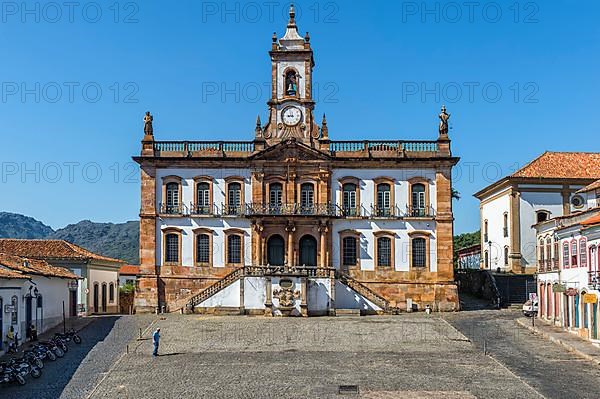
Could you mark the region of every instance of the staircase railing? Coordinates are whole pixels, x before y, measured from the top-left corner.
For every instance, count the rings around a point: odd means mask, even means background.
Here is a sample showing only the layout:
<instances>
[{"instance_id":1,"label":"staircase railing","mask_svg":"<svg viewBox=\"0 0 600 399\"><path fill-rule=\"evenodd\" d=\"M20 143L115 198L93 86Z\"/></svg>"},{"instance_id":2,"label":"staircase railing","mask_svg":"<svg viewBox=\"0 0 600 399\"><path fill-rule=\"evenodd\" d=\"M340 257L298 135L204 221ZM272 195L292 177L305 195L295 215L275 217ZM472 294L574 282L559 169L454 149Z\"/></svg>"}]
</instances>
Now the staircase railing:
<instances>
[{"instance_id":1,"label":"staircase railing","mask_svg":"<svg viewBox=\"0 0 600 399\"><path fill-rule=\"evenodd\" d=\"M198 294L192 296L188 302L189 307L193 308L230 285L239 279L244 276L244 269L245 268L241 267L228 274L208 287Z\"/></svg>"},{"instance_id":2,"label":"staircase railing","mask_svg":"<svg viewBox=\"0 0 600 399\"><path fill-rule=\"evenodd\" d=\"M380 307L385 311L389 311L393 310L388 301L384 298L378 294L373 291L365 285L356 280L349 275L339 270L336 269L335 276L338 280L352 289L361 295Z\"/></svg>"}]
</instances>

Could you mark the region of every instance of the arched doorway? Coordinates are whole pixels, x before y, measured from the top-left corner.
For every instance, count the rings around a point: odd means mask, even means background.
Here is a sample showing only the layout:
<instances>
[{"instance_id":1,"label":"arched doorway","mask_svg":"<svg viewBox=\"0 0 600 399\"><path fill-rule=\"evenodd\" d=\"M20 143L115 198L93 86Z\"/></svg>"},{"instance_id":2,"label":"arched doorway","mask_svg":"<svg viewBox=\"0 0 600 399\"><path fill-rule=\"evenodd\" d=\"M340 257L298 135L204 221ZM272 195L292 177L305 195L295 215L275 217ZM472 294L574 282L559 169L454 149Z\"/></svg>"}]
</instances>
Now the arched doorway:
<instances>
[{"instance_id":1,"label":"arched doorway","mask_svg":"<svg viewBox=\"0 0 600 399\"><path fill-rule=\"evenodd\" d=\"M285 259L285 242L282 236L275 234L268 239L267 244L267 261L269 265L278 266L284 265Z\"/></svg>"},{"instance_id":2,"label":"arched doorway","mask_svg":"<svg viewBox=\"0 0 600 399\"><path fill-rule=\"evenodd\" d=\"M305 235L300 239L299 246L300 262L298 263L302 266L307 266L316 267L317 263L317 241L313 236L309 235Z\"/></svg>"},{"instance_id":3,"label":"arched doorway","mask_svg":"<svg viewBox=\"0 0 600 399\"><path fill-rule=\"evenodd\" d=\"M93 287L93 311L94 313L98 313L99 311L99 287L98 283L95 283Z\"/></svg>"},{"instance_id":4,"label":"arched doorway","mask_svg":"<svg viewBox=\"0 0 600 399\"><path fill-rule=\"evenodd\" d=\"M107 312L107 287L106 283L103 283L102 286L101 301L102 299L102 312L105 313Z\"/></svg>"}]
</instances>

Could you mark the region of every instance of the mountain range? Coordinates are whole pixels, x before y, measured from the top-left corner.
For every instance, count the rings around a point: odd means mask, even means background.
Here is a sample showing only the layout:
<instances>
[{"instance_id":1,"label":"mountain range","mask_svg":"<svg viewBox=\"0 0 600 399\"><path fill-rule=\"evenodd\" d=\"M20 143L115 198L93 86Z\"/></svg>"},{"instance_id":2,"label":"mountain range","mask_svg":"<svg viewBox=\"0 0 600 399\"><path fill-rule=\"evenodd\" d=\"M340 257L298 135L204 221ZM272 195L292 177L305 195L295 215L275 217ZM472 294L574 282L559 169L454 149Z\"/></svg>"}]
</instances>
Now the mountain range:
<instances>
[{"instance_id":1,"label":"mountain range","mask_svg":"<svg viewBox=\"0 0 600 399\"><path fill-rule=\"evenodd\" d=\"M130 264L139 264L139 221L132 221L117 224L111 223L97 223L87 220L74 224L69 225L56 231L42 222L31 217L13 213L0 212L0 238L49 239L58 239L65 240L99 254L123 260Z\"/></svg>"}]
</instances>

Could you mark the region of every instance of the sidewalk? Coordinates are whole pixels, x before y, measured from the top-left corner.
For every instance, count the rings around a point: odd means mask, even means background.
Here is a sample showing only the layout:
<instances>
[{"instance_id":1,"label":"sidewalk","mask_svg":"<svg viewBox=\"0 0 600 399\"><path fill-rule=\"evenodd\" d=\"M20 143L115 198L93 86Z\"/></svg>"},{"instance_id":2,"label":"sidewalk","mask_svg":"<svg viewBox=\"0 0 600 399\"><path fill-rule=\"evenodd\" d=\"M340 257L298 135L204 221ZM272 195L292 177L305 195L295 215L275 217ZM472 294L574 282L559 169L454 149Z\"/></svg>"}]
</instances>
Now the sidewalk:
<instances>
[{"instance_id":1,"label":"sidewalk","mask_svg":"<svg viewBox=\"0 0 600 399\"><path fill-rule=\"evenodd\" d=\"M66 329L68 330L72 328L77 332L78 332L86 327L96 319L93 317L78 317L76 318L71 318L66 320ZM9 354L0 352L0 361L3 361L12 356L21 355L24 350L28 349L30 344L33 344L28 340L24 340L19 337L19 345L17 354ZM63 333L63 324L61 323L51 328L38 336L38 341L42 341L47 340L53 337L56 332Z\"/></svg>"},{"instance_id":2,"label":"sidewalk","mask_svg":"<svg viewBox=\"0 0 600 399\"><path fill-rule=\"evenodd\" d=\"M526 328L535 334L539 335L548 340L562 346L571 352L600 366L600 348L594 345L590 342L564 330L559 327L550 325L536 318L534 328L532 325L531 319L522 317L516 320L519 325Z\"/></svg>"}]
</instances>

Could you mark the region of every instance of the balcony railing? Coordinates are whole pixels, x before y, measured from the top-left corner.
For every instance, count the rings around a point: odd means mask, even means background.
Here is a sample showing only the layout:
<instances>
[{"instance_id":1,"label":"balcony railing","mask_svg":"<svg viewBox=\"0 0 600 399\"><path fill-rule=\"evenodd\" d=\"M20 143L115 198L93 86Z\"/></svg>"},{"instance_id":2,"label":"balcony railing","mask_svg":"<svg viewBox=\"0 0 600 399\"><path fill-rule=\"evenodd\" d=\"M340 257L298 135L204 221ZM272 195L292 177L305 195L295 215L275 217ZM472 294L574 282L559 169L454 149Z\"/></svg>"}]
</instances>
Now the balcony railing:
<instances>
[{"instance_id":1,"label":"balcony railing","mask_svg":"<svg viewBox=\"0 0 600 399\"><path fill-rule=\"evenodd\" d=\"M339 152L346 153L368 153L395 152L399 153L420 152L432 153L438 151L438 145L437 141L331 141L329 149L334 154Z\"/></svg>"},{"instance_id":2,"label":"balcony railing","mask_svg":"<svg viewBox=\"0 0 600 399\"><path fill-rule=\"evenodd\" d=\"M250 153L254 152L254 143L245 141L228 142L220 141L156 141L154 144L154 149L158 157L164 153L172 153L185 156L206 155L210 156L221 155L227 153Z\"/></svg>"},{"instance_id":3,"label":"balcony railing","mask_svg":"<svg viewBox=\"0 0 600 399\"><path fill-rule=\"evenodd\" d=\"M433 207L432 206L422 207L417 207L407 206L406 216L409 217L422 217L426 218L435 216L435 211Z\"/></svg>"},{"instance_id":4,"label":"balcony railing","mask_svg":"<svg viewBox=\"0 0 600 399\"><path fill-rule=\"evenodd\" d=\"M218 215L219 213L218 207L214 204L206 205L199 205L191 204L190 209L190 214L193 216L209 216Z\"/></svg>"},{"instance_id":5,"label":"balcony railing","mask_svg":"<svg viewBox=\"0 0 600 399\"><path fill-rule=\"evenodd\" d=\"M315 215L322 216L339 216L341 213L338 207L334 204L329 203L323 204L268 204L252 203L247 205L246 214L250 216L259 215L267 215L271 216L282 215L297 215L301 216L304 215L311 216Z\"/></svg>"},{"instance_id":6,"label":"balcony railing","mask_svg":"<svg viewBox=\"0 0 600 399\"><path fill-rule=\"evenodd\" d=\"M381 207L376 206L371 204L371 212L370 216L378 218L396 218L401 216L400 210L397 206Z\"/></svg>"},{"instance_id":7,"label":"balcony railing","mask_svg":"<svg viewBox=\"0 0 600 399\"><path fill-rule=\"evenodd\" d=\"M188 208L186 205L182 204L168 204L160 203L159 206L159 212L160 214L171 215L184 215L188 214Z\"/></svg>"},{"instance_id":8,"label":"balcony railing","mask_svg":"<svg viewBox=\"0 0 600 399\"><path fill-rule=\"evenodd\" d=\"M226 216L243 216L246 214L245 209L245 207L241 205L229 205L221 204L221 215Z\"/></svg>"},{"instance_id":9,"label":"balcony railing","mask_svg":"<svg viewBox=\"0 0 600 399\"><path fill-rule=\"evenodd\" d=\"M352 218L353 217L362 217L363 215L363 211L361 207L359 206L355 206L357 207L343 207L340 209L342 218L343 217L348 217Z\"/></svg>"}]
</instances>

